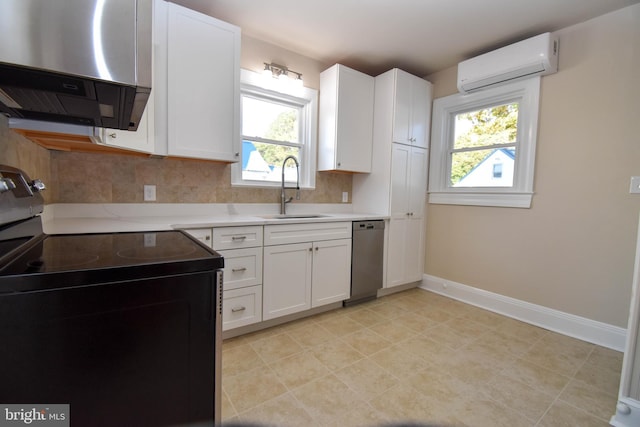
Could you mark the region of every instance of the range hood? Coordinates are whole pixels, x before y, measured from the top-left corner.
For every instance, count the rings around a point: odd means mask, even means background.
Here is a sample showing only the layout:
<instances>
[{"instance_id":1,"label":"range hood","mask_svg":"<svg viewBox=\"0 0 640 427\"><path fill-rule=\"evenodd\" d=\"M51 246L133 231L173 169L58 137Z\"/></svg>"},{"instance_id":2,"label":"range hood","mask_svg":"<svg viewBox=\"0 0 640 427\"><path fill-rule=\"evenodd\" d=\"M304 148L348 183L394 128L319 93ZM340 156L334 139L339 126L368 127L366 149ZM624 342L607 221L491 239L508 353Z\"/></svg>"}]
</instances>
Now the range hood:
<instances>
[{"instance_id":1,"label":"range hood","mask_svg":"<svg viewBox=\"0 0 640 427\"><path fill-rule=\"evenodd\" d=\"M152 61L152 0L1 0L0 5L0 23L4 36L0 38L0 112L9 117L10 127L12 120L62 123L74 125L131 130L136 130L151 91Z\"/></svg>"}]
</instances>

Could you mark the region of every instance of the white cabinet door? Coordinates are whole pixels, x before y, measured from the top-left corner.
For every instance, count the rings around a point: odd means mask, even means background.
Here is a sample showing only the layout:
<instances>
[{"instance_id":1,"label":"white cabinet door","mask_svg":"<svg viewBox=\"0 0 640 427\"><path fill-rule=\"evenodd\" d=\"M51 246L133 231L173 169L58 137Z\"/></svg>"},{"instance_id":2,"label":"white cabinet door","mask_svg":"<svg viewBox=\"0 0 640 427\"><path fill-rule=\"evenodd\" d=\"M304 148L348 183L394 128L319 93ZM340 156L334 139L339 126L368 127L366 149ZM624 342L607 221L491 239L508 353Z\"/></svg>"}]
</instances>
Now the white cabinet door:
<instances>
[{"instance_id":1,"label":"white cabinet door","mask_svg":"<svg viewBox=\"0 0 640 427\"><path fill-rule=\"evenodd\" d=\"M428 130L430 123L431 101L431 84L423 79L398 69L395 69L395 92L394 107L393 130L393 142L427 148L428 146Z\"/></svg>"},{"instance_id":2,"label":"white cabinet door","mask_svg":"<svg viewBox=\"0 0 640 427\"><path fill-rule=\"evenodd\" d=\"M425 239L424 234L424 207L426 200L427 172L427 150L406 145L393 143L392 152L391 193L391 218L389 224L388 241L387 278L386 286L390 287L421 280L423 272Z\"/></svg>"},{"instance_id":3,"label":"white cabinet door","mask_svg":"<svg viewBox=\"0 0 640 427\"><path fill-rule=\"evenodd\" d=\"M215 250L234 249L256 247L261 247L263 244L263 226L231 226L229 227L215 227L212 232L213 242L212 246Z\"/></svg>"},{"instance_id":4,"label":"white cabinet door","mask_svg":"<svg viewBox=\"0 0 640 427\"><path fill-rule=\"evenodd\" d=\"M432 84L425 80L411 75L413 84L412 87L412 94L411 133L413 140L412 145L417 147L428 148L429 144L431 112Z\"/></svg>"},{"instance_id":5,"label":"white cabinet door","mask_svg":"<svg viewBox=\"0 0 640 427\"><path fill-rule=\"evenodd\" d=\"M425 221L421 218L411 218L405 222L405 231L404 274L403 283L409 283L422 280L424 272L425 244Z\"/></svg>"},{"instance_id":6,"label":"white cabinet door","mask_svg":"<svg viewBox=\"0 0 640 427\"><path fill-rule=\"evenodd\" d=\"M254 248L237 249L218 251L224 258L224 289L227 290L235 289L262 284L262 272L263 274L262 264L263 260L262 247L256 247Z\"/></svg>"},{"instance_id":7,"label":"white cabinet door","mask_svg":"<svg viewBox=\"0 0 640 427\"><path fill-rule=\"evenodd\" d=\"M320 76L319 145L318 171L334 170L367 173L371 171L371 164L373 136L374 78L370 76L342 65L337 64L322 72Z\"/></svg>"},{"instance_id":8,"label":"white cabinet door","mask_svg":"<svg viewBox=\"0 0 640 427\"><path fill-rule=\"evenodd\" d=\"M272 246L264 246L263 277L263 321L305 310L311 308L312 249L312 243L293 244Z\"/></svg>"},{"instance_id":9,"label":"white cabinet door","mask_svg":"<svg viewBox=\"0 0 640 427\"><path fill-rule=\"evenodd\" d=\"M137 130L133 131L110 129L102 129L101 133L102 139L102 144L134 151L149 153L154 153L155 149L154 114L154 90L152 90Z\"/></svg>"},{"instance_id":10,"label":"white cabinet door","mask_svg":"<svg viewBox=\"0 0 640 427\"><path fill-rule=\"evenodd\" d=\"M351 250L352 246L352 239L342 239L317 242L313 243L312 290L312 307L317 307L323 305L345 300L350 297Z\"/></svg>"},{"instance_id":11,"label":"white cabinet door","mask_svg":"<svg viewBox=\"0 0 640 427\"><path fill-rule=\"evenodd\" d=\"M408 201L407 210L412 218L422 218L424 214L426 198L428 174L428 163L427 150L413 146L411 149L408 172L410 173L407 179L408 189Z\"/></svg>"},{"instance_id":12,"label":"white cabinet door","mask_svg":"<svg viewBox=\"0 0 640 427\"><path fill-rule=\"evenodd\" d=\"M233 153L234 142L239 139L239 108L240 96L239 87L240 29L227 23L169 2L166 41L166 92L166 119L156 124L167 127L167 155L232 162L238 160Z\"/></svg>"},{"instance_id":13,"label":"white cabinet door","mask_svg":"<svg viewBox=\"0 0 640 427\"><path fill-rule=\"evenodd\" d=\"M407 145L392 143L391 179L390 214L392 218L403 218L407 216L409 212L410 182L409 182L411 162L411 147Z\"/></svg>"},{"instance_id":14,"label":"white cabinet door","mask_svg":"<svg viewBox=\"0 0 640 427\"><path fill-rule=\"evenodd\" d=\"M388 225L388 247L387 254L386 287L394 287L405 283L406 271L405 263L406 259L405 253L409 250L415 250L409 246L406 238L408 218L405 216L398 218L390 218Z\"/></svg>"},{"instance_id":15,"label":"white cabinet door","mask_svg":"<svg viewBox=\"0 0 640 427\"><path fill-rule=\"evenodd\" d=\"M395 82L395 90L393 126L393 142L410 145L412 136L411 128L412 112L412 84L411 80L403 70L396 69Z\"/></svg>"},{"instance_id":16,"label":"white cabinet door","mask_svg":"<svg viewBox=\"0 0 640 427\"><path fill-rule=\"evenodd\" d=\"M224 331L262 321L262 286L251 286L242 288L223 291L223 314L222 312L223 323L222 327Z\"/></svg>"}]
</instances>

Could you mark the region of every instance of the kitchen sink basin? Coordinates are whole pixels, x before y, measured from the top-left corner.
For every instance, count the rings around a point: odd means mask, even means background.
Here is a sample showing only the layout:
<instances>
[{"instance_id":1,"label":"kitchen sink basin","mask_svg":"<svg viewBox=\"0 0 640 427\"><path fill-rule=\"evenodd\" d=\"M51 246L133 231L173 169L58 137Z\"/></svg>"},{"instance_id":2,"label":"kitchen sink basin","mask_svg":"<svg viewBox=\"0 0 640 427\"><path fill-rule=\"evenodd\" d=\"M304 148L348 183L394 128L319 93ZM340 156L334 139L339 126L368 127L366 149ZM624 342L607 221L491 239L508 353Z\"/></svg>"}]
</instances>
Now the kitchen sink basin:
<instances>
[{"instance_id":1,"label":"kitchen sink basin","mask_svg":"<svg viewBox=\"0 0 640 427\"><path fill-rule=\"evenodd\" d=\"M272 215L262 216L262 218L267 219L298 219L317 218L321 218L326 217L329 215L313 214L274 214L276 215Z\"/></svg>"}]
</instances>

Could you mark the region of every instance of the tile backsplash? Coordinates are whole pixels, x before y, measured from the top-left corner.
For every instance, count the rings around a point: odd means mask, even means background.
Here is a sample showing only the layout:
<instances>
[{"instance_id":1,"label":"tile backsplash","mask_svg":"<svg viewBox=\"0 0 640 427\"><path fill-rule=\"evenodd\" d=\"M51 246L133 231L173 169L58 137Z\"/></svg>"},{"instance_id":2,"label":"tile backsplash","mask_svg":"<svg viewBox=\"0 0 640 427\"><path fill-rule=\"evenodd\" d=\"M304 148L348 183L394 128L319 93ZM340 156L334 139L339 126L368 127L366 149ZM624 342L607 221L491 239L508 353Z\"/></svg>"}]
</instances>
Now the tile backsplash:
<instances>
[{"instance_id":1,"label":"tile backsplash","mask_svg":"<svg viewBox=\"0 0 640 427\"><path fill-rule=\"evenodd\" d=\"M6 117L0 119L0 163L22 168L33 178L41 178L47 185L48 189L44 194L46 203L143 203L143 185L156 185L157 203L279 203L280 189L243 188L232 187L230 181L230 165L206 161L168 158L151 158L116 154L49 151L8 129ZM352 192L352 175L328 173L316 173L316 188L312 190L301 190L301 203L341 203L342 192Z\"/></svg>"},{"instance_id":2,"label":"tile backsplash","mask_svg":"<svg viewBox=\"0 0 640 427\"><path fill-rule=\"evenodd\" d=\"M46 203L55 203L51 190L51 171L50 164L51 154L48 150L33 143L22 136L12 131L8 127L8 121L6 117L0 114L0 164L11 166L21 169L27 173L31 179L39 178L47 185L48 190L42 193Z\"/></svg>"}]
</instances>

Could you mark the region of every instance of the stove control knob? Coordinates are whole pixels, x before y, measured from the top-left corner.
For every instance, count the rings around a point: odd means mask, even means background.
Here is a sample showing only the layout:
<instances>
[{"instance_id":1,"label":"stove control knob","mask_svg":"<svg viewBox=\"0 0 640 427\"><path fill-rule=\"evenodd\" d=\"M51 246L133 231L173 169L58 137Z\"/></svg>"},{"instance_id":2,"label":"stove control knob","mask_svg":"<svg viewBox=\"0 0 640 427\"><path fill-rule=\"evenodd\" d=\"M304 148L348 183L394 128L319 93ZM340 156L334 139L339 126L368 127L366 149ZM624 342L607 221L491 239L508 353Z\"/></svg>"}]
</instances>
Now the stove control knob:
<instances>
[{"instance_id":1,"label":"stove control knob","mask_svg":"<svg viewBox=\"0 0 640 427\"><path fill-rule=\"evenodd\" d=\"M0 178L0 193L1 193L15 189L16 187L15 183L9 178Z\"/></svg>"},{"instance_id":2,"label":"stove control knob","mask_svg":"<svg viewBox=\"0 0 640 427\"><path fill-rule=\"evenodd\" d=\"M36 179L31 182L30 186L33 192L39 192L46 189L46 187L44 183L39 179Z\"/></svg>"}]
</instances>

